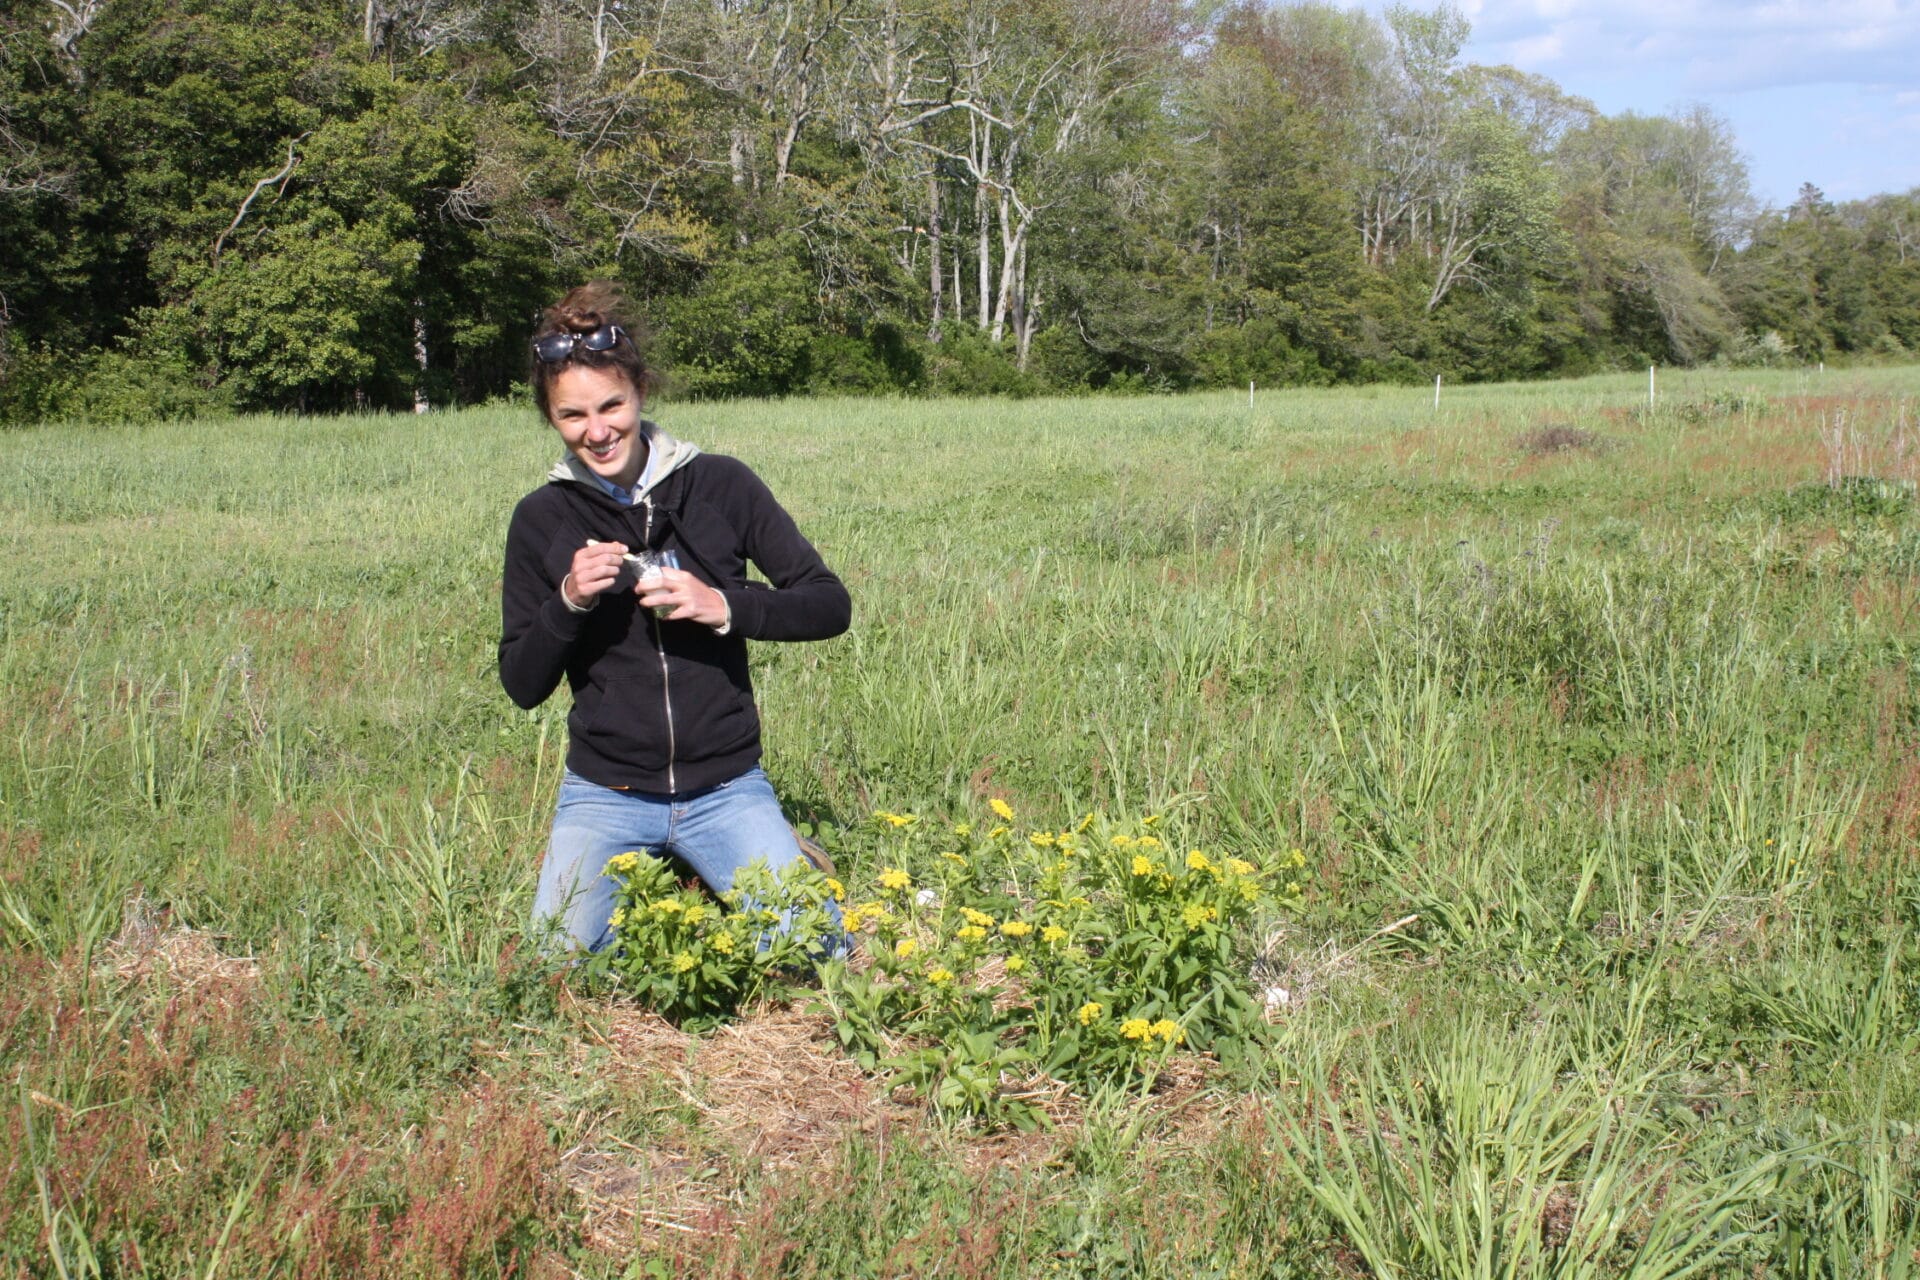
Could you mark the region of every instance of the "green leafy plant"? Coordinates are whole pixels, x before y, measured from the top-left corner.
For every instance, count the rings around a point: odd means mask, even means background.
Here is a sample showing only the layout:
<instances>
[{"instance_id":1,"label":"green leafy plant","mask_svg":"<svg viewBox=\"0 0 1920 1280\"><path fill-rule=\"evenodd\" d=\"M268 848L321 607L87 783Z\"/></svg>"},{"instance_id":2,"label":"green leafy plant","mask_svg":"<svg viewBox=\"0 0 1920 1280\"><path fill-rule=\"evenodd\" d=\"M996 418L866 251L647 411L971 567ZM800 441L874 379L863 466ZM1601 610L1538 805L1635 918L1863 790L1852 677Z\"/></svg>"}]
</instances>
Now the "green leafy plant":
<instances>
[{"instance_id":1,"label":"green leafy plant","mask_svg":"<svg viewBox=\"0 0 1920 1280\"><path fill-rule=\"evenodd\" d=\"M1083 1088L1126 1079L1148 1086L1173 1052L1251 1036L1263 1024L1234 942L1253 912L1274 906L1273 872L1296 872L1305 855L1292 850L1269 872L1244 859L1194 849L1177 853L1152 815L1132 824L1111 824L1091 814L1068 830L1017 831L1011 807L996 799L994 825L939 827L910 815L880 812L875 819L890 859L872 879L873 896L850 903L844 923L872 955L871 967L829 969L825 997L842 1039L869 1067L890 1068L940 1109L1021 1124L1037 1118L1008 1100L1018 1076L1043 1073ZM1285 899L1300 891L1289 881Z\"/></svg>"},{"instance_id":2,"label":"green leafy plant","mask_svg":"<svg viewBox=\"0 0 1920 1280\"><path fill-rule=\"evenodd\" d=\"M777 875L758 863L740 873L733 888L717 898L696 885L682 885L665 862L636 851L616 856L606 870L621 881L611 921L618 941L594 962L649 1007L695 1030L725 1018L753 999L782 996L791 975L808 971L833 942L837 932L827 904L828 880L805 865Z\"/></svg>"}]
</instances>

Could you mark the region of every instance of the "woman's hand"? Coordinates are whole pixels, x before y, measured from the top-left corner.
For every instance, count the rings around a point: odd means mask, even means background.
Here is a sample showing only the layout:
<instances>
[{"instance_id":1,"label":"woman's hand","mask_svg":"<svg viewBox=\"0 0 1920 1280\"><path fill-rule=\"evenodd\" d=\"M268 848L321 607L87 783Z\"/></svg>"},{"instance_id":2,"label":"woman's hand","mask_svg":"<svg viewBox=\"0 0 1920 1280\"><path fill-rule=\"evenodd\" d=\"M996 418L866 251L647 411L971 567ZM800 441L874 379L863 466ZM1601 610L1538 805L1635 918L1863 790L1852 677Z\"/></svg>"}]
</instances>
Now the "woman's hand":
<instances>
[{"instance_id":1,"label":"woman's hand","mask_svg":"<svg viewBox=\"0 0 1920 1280\"><path fill-rule=\"evenodd\" d=\"M635 589L643 606L655 610L657 616L672 620L691 620L717 629L729 623L730 611L723 596L689 572L674 568L662 568L656 576L649 576L637 583Z\"/></svg>"},{"instance_id":2,"label":"woman's hand","mask_svg":"<svg viewBox=\"0 0 1920 1280\"><path fill-rule=\"evenodd\" d=\"M575 552L570 570L561 583L562 594L575 609L589 609L600 596L611 590L622 568L623 558L627 551L626 545L616 542L591 542Z\"/></svg>"}]
</instances>

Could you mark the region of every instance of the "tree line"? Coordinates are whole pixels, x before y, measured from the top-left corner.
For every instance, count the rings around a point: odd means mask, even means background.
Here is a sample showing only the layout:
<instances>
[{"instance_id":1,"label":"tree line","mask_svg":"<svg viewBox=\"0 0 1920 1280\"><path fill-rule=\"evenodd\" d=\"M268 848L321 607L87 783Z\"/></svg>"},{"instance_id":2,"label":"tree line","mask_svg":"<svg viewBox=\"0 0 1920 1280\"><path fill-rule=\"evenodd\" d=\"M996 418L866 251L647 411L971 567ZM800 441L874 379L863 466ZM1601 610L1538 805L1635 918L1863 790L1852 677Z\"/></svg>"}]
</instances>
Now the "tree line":
<instances>
[{"instance_id":1,"label":"tree line","mask_svg":"<svg viewBox=\"0 0 1920 1280\"><path fill-rule=\"evenodd\" d=\"M540 304L582 277L618 278L654 323L654 348L685 395L1125 389L1543 376L1649 363L1766 362L1902 354L1920 345L1920 190L1835 205L1809 184L1786 210L1756 202L1731 128L1707 109L1609 116L1541 76L1462 61L1470 27L1455 10L1395 8L1381 18L1320 3L1202 5L1159 0L0 0L0 418L133 417L244 410L433 407L508 394L525 375L525 338Z\"/></svg>"}]
</instances>

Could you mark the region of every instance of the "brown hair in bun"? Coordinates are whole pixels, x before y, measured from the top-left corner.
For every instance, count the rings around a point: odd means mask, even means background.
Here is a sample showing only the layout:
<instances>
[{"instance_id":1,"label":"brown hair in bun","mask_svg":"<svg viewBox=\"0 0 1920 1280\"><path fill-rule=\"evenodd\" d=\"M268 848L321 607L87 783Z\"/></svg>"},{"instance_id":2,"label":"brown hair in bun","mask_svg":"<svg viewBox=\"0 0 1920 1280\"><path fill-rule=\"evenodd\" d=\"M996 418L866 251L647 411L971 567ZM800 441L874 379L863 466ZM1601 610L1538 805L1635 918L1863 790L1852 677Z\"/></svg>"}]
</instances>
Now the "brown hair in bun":
<instances>
[{"instance_id":1,"label":"brown hair in bun","mask_svg":"<svg viewBox=\"0 0 1920 1280\"><path fill-rule=\"evenodd\" d=\"M629 314L617 285L606 281L594 281L574 288L544 311L533 336L534 341L551 334L569 332L584 335L610 324L620 326L627 336L605 351L592 351L578 344L567 357L550 363L533 354L530 381L535 405L547 417L552 384L562 371L575 366L621 370L644 399L655 385L655 376L641 355L639 344L646 336Z\"/></svg>"}]
</instances>

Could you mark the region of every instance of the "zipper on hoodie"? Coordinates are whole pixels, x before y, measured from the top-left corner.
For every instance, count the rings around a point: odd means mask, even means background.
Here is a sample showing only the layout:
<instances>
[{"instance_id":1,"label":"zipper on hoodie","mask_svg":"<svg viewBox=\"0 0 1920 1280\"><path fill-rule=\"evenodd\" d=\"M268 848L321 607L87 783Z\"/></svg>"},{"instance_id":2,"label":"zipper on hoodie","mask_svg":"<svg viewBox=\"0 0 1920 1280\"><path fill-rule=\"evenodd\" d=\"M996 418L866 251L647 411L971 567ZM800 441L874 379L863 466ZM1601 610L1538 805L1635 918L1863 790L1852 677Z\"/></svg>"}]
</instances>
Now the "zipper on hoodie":
<instances>
[{"instance_id":1,"label":"zipper on hoodie","mask_svg":"<svg viewBox=\"0 0 1920 1280\"><path fill-rule=\"evenodd\" d=\"M668 740L667 785L669 794L678 794L675 772L676 756L676 740L673 711L671 701L669 667L660 618L648 609L660 663L662 678L662 692ZM645 514L643 529L643 546L651 548L651 532L654 510L652 498L649 493L642 498Z\"/></svg>"}]
</instances>

